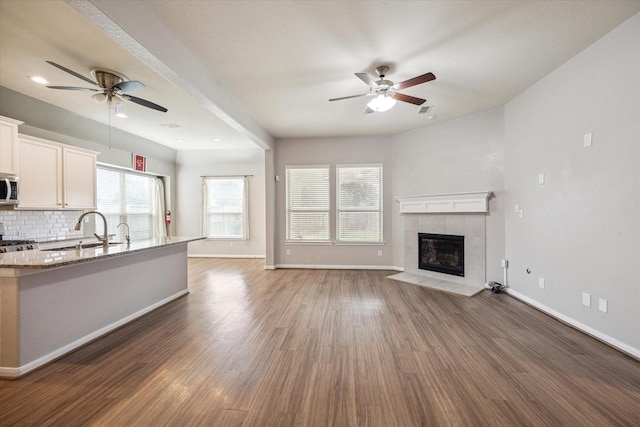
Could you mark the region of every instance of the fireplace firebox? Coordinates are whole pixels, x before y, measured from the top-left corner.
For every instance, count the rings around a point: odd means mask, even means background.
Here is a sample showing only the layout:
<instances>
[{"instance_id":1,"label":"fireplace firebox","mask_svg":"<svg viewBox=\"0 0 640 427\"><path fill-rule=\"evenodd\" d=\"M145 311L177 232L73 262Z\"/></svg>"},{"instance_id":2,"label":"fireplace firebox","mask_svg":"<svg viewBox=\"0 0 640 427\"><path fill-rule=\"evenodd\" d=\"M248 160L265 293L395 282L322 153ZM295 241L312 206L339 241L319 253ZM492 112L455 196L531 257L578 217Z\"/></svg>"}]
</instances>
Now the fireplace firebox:
<instances>
[{"instance_id":1,"label":"fireplace firebox","mask_svg":"<svg viewBox=\"0 0 640 427\"><path fill-rule=\"evenodd\" d=\"M458 276L464 277L464 236L435 234L422 233L418 233L419 246L418 244L419 269L433 271Z\"/></svg>"}]
</instances>

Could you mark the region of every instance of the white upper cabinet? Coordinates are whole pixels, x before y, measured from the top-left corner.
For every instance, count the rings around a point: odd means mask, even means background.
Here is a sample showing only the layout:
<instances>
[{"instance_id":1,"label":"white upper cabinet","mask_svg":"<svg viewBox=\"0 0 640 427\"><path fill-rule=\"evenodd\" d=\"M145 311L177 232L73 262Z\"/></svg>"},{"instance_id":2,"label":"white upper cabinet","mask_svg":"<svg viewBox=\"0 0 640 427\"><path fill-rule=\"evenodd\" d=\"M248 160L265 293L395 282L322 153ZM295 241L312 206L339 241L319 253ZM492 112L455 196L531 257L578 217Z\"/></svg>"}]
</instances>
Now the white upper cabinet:
<instances>
[{"instance_id":1,"label":"white upper cabinet","mask_svg":"<svg viewBox=\"0 0 640 427\"><path fill-rule=\"evenodd\" d=\"M0 173L9 174L17 174L18 168L18 125L22 124L23 122L12 119L2 116L0 116Z\"/></svg>"},{"instance_id":2,"label":"white upper cabinet","mask_svg":"<svg viewBox=\"0 0 640 427\"><path fill-rule=\"evenodd\" d=\"M20 202L17 209L70 209L79 210L96 208L96 163L97 153L92 151L66 145L30 136L19 135L20 153Z\"/></svg>"},{"instance_id":3,"label":"white upper cabinet","mask_svg":"<svg viewBox=\"0 0 640 427\"><path fill-rule=\"evenodd\" d=\"M90 208L95 209L97 205L96 200L96 178L97 174L96 165L96 153L91 151L81 150L69 147L64 147L62 152L63 158L63 207L66 209L83 209Z\"/></svg>"}]
</instances>

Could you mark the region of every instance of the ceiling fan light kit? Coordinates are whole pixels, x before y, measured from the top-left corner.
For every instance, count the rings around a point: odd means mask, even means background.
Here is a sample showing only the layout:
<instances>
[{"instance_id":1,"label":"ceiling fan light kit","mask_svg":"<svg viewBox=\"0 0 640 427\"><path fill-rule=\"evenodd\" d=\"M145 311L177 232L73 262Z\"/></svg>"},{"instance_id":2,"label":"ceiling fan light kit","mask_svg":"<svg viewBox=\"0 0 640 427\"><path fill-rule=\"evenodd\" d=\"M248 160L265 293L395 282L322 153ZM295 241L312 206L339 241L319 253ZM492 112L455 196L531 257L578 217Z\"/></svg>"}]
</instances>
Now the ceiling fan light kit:
<instances>
[{"instance_id":1,"label":"ceiling fan light kit","mask_svg":"<svg viewBox=\"0 0 640 427\"><path fill-rule=\"evenodd\" d=\"M424 83L437 79L433 73L427 73L402 82L395 84L391 81L384 78L389 69L389 66L380 66L375 69L380 80L375 80L366 73L354 73L359 78L371 88L368 93L337 98L329 99L329 101L334 101L354 98L366 96L374 96L376 97L367 104L366 114L374 112L382 112L387 111L393 107L397 100L417 105L421 105L427 100L403 94L397 91Z\"/></svg>"},{"instance_id":2,"label":"ceiling fan light kit","mask_svg":"<svg viewBox=\"0 0 640 427\"><path fill-rule=\"evenodd\" d=\"M383 94L379 94L368 103L366 106L374 112L382 112L387 111L393 107L396 103L396 100L391 96Z\"/></svg>"}]
</instances>

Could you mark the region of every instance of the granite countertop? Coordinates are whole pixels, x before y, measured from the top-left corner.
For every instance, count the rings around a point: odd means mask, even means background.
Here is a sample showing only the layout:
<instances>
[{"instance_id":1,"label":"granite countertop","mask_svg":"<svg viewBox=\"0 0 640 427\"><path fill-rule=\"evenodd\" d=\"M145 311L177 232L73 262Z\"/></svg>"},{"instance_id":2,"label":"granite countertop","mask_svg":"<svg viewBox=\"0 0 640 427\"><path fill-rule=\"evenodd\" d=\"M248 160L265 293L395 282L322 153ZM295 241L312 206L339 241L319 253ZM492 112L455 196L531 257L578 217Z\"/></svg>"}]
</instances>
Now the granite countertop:
<instances>
[{"instance_id":1,"label":"granite countertop","mask_svg":"<svg viewBox=\"0 0 640 427\"><path fill-rule=\"evenodd\" d=\"M189 242L204 239L203 237L196 237L172 236L170 237L161 237L140 241L132 241L129 246L125 242L110 245L106 250L101 246L91 248L60 250L50 250L60 246L69 246L68 243L59 242L42 245L40 249L0 254L0 269L42 269L51 268L97 260L108 257L123 256L132 253L139 252L172 245L185 244ZM86 242L86 244L94 242Z\"/></svg>"}]
</instances>

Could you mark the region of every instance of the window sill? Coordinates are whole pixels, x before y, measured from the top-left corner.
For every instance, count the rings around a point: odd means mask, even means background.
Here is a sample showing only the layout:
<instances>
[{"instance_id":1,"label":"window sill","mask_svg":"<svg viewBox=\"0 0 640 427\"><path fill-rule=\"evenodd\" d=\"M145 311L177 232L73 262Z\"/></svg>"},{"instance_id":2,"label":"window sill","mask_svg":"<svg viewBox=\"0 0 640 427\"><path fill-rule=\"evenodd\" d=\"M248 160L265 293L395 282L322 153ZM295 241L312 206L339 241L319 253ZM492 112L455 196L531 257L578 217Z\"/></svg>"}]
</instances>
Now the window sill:
<instances>
[{"instance_id":1,"label":"window sill","mask_svg":"<svg viewBox=\"0 0 640 427\"><path fill-rule=\"evenodd\" d=\"M283 243L286 245L324 245L347 246L383 246L387 243L383 241L381 242L357 242L327 241L307 241L285 240Z\"/></svg>"},{"instance_id":2,"label":"window sill","mask_svg":"<svg viewBox=\"0 0 640 427\"><path fill-rule=\"evenodd\" d=\"M312 241L304 240L306 241L290 240L285 240L284 243L286 245L333 245L333 241Z\"/></svg>"},{"instance_id":3,"label":"window sill","mask_svg":"<svg viewBox=\"0 0 640 427\"><path fill-rule=\"evenodd\" d=\"M343 245L346 246L385 246L385 241L379 242L356 241L354 241L354 242L338 241L334 243L337 246Z\"/></svg>"}]
</instances>

